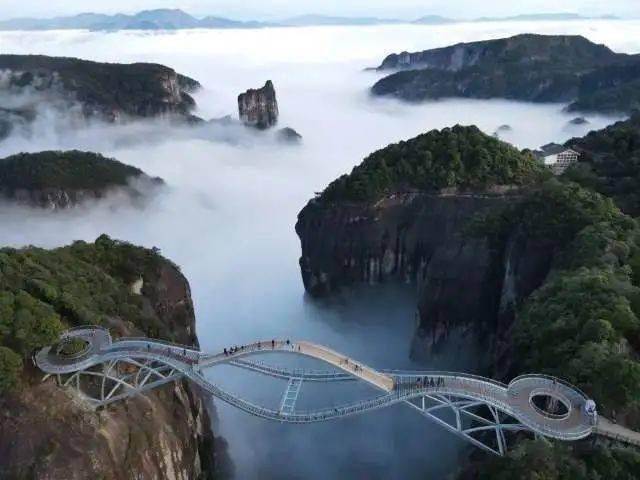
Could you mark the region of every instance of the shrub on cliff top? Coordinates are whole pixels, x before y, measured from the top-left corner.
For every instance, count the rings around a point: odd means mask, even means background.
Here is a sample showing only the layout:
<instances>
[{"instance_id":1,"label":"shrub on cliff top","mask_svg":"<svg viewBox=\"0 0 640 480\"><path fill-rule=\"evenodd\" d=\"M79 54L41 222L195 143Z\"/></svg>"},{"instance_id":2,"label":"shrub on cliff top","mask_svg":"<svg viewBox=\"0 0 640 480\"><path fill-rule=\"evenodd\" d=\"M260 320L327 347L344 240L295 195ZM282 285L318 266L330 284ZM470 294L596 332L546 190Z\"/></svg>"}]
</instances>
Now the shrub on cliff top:
<instances>
[{"instance_id":1,"label":"shrub on cliff top","mask_svg":"<svg viewBox=\"0 0 640 480\"><path fill-rule=\"evenodd\" d=\"M343 175L329 185L319 198L323 201L354 201L373 200L386 193L405 190L435 191L450 187L458 187L464 189L483 189L493 185L522 185L536 181L549 174L529 152L519 150L508 144L481 132L476 126L458 126L431 131L409 140L390 145L371 154L348 175Z\"/></svg>"}]
</instances>

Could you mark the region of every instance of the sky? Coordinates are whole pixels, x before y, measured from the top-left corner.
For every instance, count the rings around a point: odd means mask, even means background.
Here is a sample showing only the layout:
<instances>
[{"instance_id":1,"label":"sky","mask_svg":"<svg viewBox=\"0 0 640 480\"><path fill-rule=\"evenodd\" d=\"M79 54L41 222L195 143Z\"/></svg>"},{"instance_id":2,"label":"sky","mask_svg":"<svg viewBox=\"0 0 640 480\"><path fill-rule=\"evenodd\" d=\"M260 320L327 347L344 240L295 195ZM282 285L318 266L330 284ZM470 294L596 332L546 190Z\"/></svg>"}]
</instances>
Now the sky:
<instances>
[{"instance_id":1,"label":"sky","mask_svg":"<svg viewBox=\"0 0 640 480\"><path fill-rule=\"evenodd\" d=\"M609 0L605 2L598 0L525 0L515 2L511 0L487 0L480 2L476 0L268 0L181 0L97 0L89 4L84 0L55 0L44 2L40 0L0 0L0 19L12 18L25 16L44 17L55 15L69 15L88 11L104 13L133 13L144 9L163 8L180 8L196 16L215 15L244 19L274 19L303 14L313 13L331 15L362 16L379 16L410 19L426 15L435 14L459 18L470 18L484 16L506 16L525 13L569 12L590 15L613 14L626 17L640 17L640 2L636 0Z\"/></svg>"}]
</instances>

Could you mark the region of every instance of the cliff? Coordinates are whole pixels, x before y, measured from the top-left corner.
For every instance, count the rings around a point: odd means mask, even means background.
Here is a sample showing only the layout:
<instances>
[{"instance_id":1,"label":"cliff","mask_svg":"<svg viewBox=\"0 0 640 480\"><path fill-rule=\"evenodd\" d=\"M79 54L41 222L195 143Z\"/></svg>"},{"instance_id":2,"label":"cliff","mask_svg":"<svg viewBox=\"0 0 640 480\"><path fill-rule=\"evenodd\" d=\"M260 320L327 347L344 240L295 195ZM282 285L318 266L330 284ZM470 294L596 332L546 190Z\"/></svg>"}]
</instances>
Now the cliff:
<instances>
[{"instance_id":1,"label":"cliff","mask_svg":"<svg viewBox=\"0 0 640 480\"><path fill-rule=\"evenodd\" d=\"M247 125L262 129L266 129L273 126L277 123L279 115L275 89L272 82L269 79L261 89L250 89L238 96L238 104L240 120Z\"/></svg>"},{"instance_id":2,"label":"cliff","mask_svg":"<svg viewBox=\"0 0 640 480\"><path fill-rule=\"evenodd\" d=\"M400 70L377 82L372 88L373 95L388 95L411 101L452 97L475 98L500 98L538 102L567 102L571 111L629 112L640 104L640 56L615 53L603 45L595 44L580 36L550 36L523 34L507 38L458 44L447 47L411 53L407 52L389 55L378 68L379 71Z\"/></svg>"},{"instance_id":3,"label":"cliff","mask_svg":"<svg viewBox=\"0 0 640 480\"><path fill-rule=\"evenodd\" d=\"M529 152L521 152L480 132L476 127L455 127L431 132L373 153L349 174L338 179L300 212L296 226L302 247L300 265L305 288L311 295L322 296L361 283L403 282L415 285L419 296L417 311L421 336L425 337L429 349L436 347L453 331L466 332L470 327L487 328L494 324L501 303L502 281L505 273L495 260L501 253L485 238L475 238L467 231L473 218L517 201L523 186L545 176ZM548 260L535 257L529 262L513 259L511 268L527 272L527 276L514 287L520 296L528 294L540 281L535 264L543 267ZM514 238L511 250L535 250L535 246Z\"/></svg>"},{"instance_id":4,"label":"cliff","mask_svg":"<svg viewBox=\"0 0 640 480\"><path fill-rule=\"evenodd\" d=\"M165 184L160 178L151 178L138 169L95 153L76 151L44 151L35 153L23 153L0 159L0 197L22 204L51 209L61 209L73 207L85 201L101 199L111 194L122 193L134 201L144 200L153 190Z\"/></svg>"},{"instance_id":5,"label":"cliff","mask_svg":"<svg viewBox=\"0 0 640 480\"><path fill-rule=\"evenodd\" d=\"M25 367L15 387L6 389L8 371L0 369L0 477L8 479L82 479L89 478L120 479L143 478L174 479L213 479L223 463L223 443L213 436L207 398L202 396L187 382L178 382L96 412L89 409L71 392L58 387L52 379L41 383L42 374L25 359ZM115 241L103 235L93 244L79 242L71 246L49 251L32 248L20 250L6 249L0 251L0 269L11 274L0 277L0 296L4 316L19 315L23 320L33 314L31 327L22 324L20 333L6 328L0 342L18 355L29 354L24 350L46 342L64 325L92 322L108 326L115 335L134 335L147 334L196 345L195 322L188 283L177 267L153 252ZM133 293L130 286L133 279L144 279L140 295Z\"/></svg>"},{"instance_id":6,"label":"cliff","mask_svg":"<svg viewBox=\"0 0 640 480\"><path fill-rule=\"evenodd\" d=\"M97 119L109 122L123 122L130 119L156 117L172 118L181 121L198 121L191 113L195 106L195 100L189 95L200 87L197 81L177 73L172 69L162 65L145 63L123 64L94 62L75 58L53 57L38 55L6 55L0 55L0 91L16 98L22 94L36 103L45 100L59 110L72 113L82 119ZM29 103L21 108L33 108Z\"/></svg>"},{"instance_id":7,"label":"cliff","mask_svg":"<svg viewBox=\"0 0 640 480\"><path fill-rule=\"evenodd\" d=\"M452 334L474 335L492 342L494 335L484 333L495 331L498 322L509 322L515 305L538 287L550 268L551 252L538 242L529 240L517 231L511 233L505 245L493 245L488 238L473 236L469 229L476 218L519 201L522 196L521 190L502 187L480 192L401 193L387 195L373 202L321 205L312 201L300 213L296 227L302 246L300 265L306 291L315 296L329 295L349 287L394 282L414 285L418 294L416 313L423 353L435 352Z\"/></svg>"}]
</instances>

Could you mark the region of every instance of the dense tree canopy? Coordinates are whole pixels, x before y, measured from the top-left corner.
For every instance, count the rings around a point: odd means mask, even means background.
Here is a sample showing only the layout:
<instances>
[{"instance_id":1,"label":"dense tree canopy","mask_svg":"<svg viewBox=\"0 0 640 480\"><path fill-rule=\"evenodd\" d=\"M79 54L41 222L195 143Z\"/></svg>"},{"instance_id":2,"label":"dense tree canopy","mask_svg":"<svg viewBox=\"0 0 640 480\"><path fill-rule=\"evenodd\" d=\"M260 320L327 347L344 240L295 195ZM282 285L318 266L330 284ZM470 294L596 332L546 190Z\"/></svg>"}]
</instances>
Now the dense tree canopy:
<instances>
[{"instance_id":1,"label":"dense tree canopy","mask_svg":"<svg viewBox=\"0 0 640 480\"><path fill-rule=\"evenodd\" d=\"M636 112L630 119L616 123L602 130L593 131L584 137L571 139L566 144L582 153L579 164L571 168L566 172L565 176L587 187L592 188L614 199L618 205L624 212L634 216L640 215L640 113Z\"/></svg>"},{"instance_id":2,"label":"dense tree canopy","mask_svg":"<svg viewBox=\"0 0 640 480\"><path fill-rule=\"evenodd\" d=\"M23 365L22 358L11 349L0 345L0 395L4 392L15 388L20 384Z\"/></svg>"},{"instance_id":3,"label":"dense tree canopy","mask_svg":"<svg viewBox=\"0 0 640 480\"><path fill-rule=\"evenodd\" d=\"M129 321L148 334L162 338L172 339L172 334L144 305L143 297L132 293L130 286L136 279L158 270L162 262L167 262L156 251L137 247L127 243L115 241L104 235L94 243L76 242L69 246L52 250L46 250L33 247L22 249L0 249L0 345L3 356L0 360L0 385L10 386L15 384L13 378L18 367L15 359L28 358L34 350L56 342L63 328L84 324L107 324L110 317Z\"/></svg>"},{"instance_id":4,"label":"dense tree canopy","mask_svg":"<svg viewBox=\"0 0 640 480\"><path fill-rule=\"evenodd\" d=\"M618 211L609 199L574 185L552 181L531 193L518 205L485 222L484 234L493 232L494 240L502 238L500 233L516 225L527 230L527 235L542 235L549 238L549 245L557 252L552 271L542 286L528 298L518 312L510 336L512 344L511 358L518 372L544 372L566 379L581 388L597 400L600 412L610 416L613 410L626 413L630 426L637 427L640 393L640 364L637 353L640 348L640 230L636 221ZM629 480L637 478L640 473L640 456L635 450L616 446L552 443L521 440L506 458L489 460L481 465L475 479L586 480L614 479Z\"/></svg>"},{"instance_id":5,"label":"dense tree canopy","mask_svg":"<svg viewBox=\"0 0 640 480\"><path fill-rule=\"evenodd\" d=\"M523 185L541 178L546 172L530 152L518 150L510 145L483 133L475 126L466 127L458 125L451 128L431 131L409 140L390 145L370 155L348 175L344 175L331 183L321 195L320 200L329 202L345 200L350 201L373 200L386 193L407 190L433 191L451 187L459 187L463 189L480 189L495 185Z\"/></svg>"},{"instance_id":6,"label":"dense tree canopy","mask_svg":"<svg viewBox=\"0 0 640 480\"><path fill-rule=\"evenodd\" d=\"M556 443L551 444L545 441L526 440L521 442L505 457L488 459L477 476L477 480L575 480L632 480L640 477L640 455L635 449L622 447L609 447L602 445L572 447L566 444Z\"/></svg>"},{"instance_id":7,"label":"dense tree canopy","mask_svg":"<svg viewBox=\"0 0 640 480\"><path fill-rule=\"evenodd\" d=\"M144 173L136 168L108 158L96 153L77 151L43 151L35 153L20 153L0 160L0 190L5 190L10 193L16 190L42 190L50 188L64 190L84 190L101 191L111 187L125 186L131 178L138 177Z\"/></svg>"},{"instance_id":8,"label":"dense tree canopy","mask_svg":"<svg viewBox=\"0 0 640 480\"><path fill-rule=\"evenodd\" d=\"M640 257L640 229L636 221L622 213L609 198L572 183L563 183L553 179L529 191L522 200L500 212L494 212L479 220L472 230L477 234L489 236L499 249L503 249L509 235L517 229L526 238L555 252L551 272L541 287L525 300L516 317L513 329L509 337L513 344L513 360L517 372L532 371L546 372L566 379L580 387L596 399L604 411L640 408L640 363L635 352L640 346L640 289L638 284Z\"/></svg>"}]
</instances>

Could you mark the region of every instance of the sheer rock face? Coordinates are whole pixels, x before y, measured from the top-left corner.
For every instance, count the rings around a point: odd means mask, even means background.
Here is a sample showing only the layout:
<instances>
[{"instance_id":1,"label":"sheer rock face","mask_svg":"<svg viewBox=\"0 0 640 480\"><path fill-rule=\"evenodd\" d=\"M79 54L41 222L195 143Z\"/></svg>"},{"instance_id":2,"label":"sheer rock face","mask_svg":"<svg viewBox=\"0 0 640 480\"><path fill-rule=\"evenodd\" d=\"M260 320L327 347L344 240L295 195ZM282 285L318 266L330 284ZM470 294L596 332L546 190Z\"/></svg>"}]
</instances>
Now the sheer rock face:
<instances>
[{"instance_id":1,"label":"sheer rock face","mask_svg":"<svg viewBox=\"0 0 640 480\"><path fill-rule=\"evenodd\" d=\"M266 129L273 126L277 123L279 115L275 89L271 80L268 80L262 88L258 89L251 89L238 96L239 117L241 121L247 125L262 129Z\"/></svg>"},{"instance_id":2,"label":"sheer rock face","mask_svg":"<svg viewBox=\"0 0 640 480\"><path fill-rule=\"evenodd\" d=\"M205 480L215 479L220 463L214 447L224 442L214 438L207 406L208 399L186 381L172 383L148 393L117 403L97 412L88 409L74 393L58 387L52 379L40 383L41 373L32 368L28 371L35 381L18 393L0 397L0 478L11 480L17 479L79 480L88 478L122 480L128 479ZM156 273L155 278L146 278L142 291L142 300L176 335L177 342L197 345L193 309L188 283L176 267L167 262ZM130 324L114 318L112 328L124 335L141 334Z\"/></svg>"},{"instance_id":3,"label":"sheer rock face","mask_svg":"<svg viewBox=\"0 0 640 480\"><path fill-rule=\"evenodd\" d=\"M307 292L315 296L333 294L349 286L395 282L414 285L418 294L417 310L418 332L423 350L433 351L453 334L465 335L470 332L496 331L496 322L503 322L506 329L512 318L514 305L537 288L547 274L551 259L549 253L514 233L504 252L493 249L487 240L470 236L465 230L474 216L505 205L517 198L518 192L452 193L430 194L417 192L389 195L373 203L340 203L331 205L312 200L299 214L296 230L301 240L302 252L300 263L303 281Z\"/></svg>"},{"instance_id":4,"label":"sheer rock face","mask_svg":"<svg viewBox=\"0 0 640 480\"><path fill-rule=\"evenodd\" d=\"M4 189L0 184L0 198L8 200L9 202L29 207L42 208L47 210L56 211L74 208L92 201L99 201L107 198L124 201L128 205L142 206L165 184L161 179L149 177L143 174L138 177L132 177L129 184L125 186L117 186L101 189L76 189L48 188L35 190L21 189Z\"/></svg>"}]
</instances>

